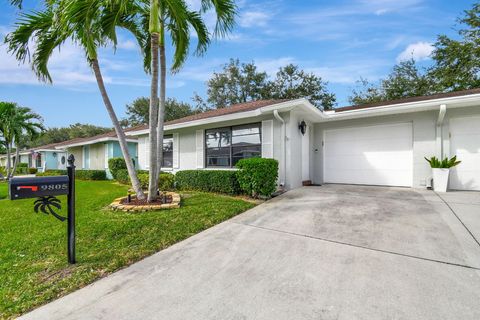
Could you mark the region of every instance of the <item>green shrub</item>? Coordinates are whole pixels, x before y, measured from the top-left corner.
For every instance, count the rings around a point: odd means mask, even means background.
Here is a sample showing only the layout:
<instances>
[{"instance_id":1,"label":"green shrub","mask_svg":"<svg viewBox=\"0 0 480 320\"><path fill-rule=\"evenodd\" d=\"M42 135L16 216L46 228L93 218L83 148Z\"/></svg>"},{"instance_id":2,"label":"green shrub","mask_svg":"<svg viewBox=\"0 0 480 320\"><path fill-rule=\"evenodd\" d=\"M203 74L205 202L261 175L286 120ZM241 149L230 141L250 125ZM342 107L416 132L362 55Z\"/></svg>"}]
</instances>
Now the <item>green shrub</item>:
<instances>
[{"instance_id":1,"label":"green shrub","mask_svg":"<svg viewBox=\"0 0 480 320\"><path fill-rule=\"evenodd\" d=\"M76 170L75 174L76 178L76 179L83 180L107 180L106 172L103 170ZM67 175L67 170L46 170L45 172L41 173L37 173L37 176L52 176Z\"/></svg>"},{"instance_id":2,"label":"green shrub","mask_svg":"<svg viewBox=\"0 0 480 320\"><path fill-rule=\"evenodd\" d=\"M30 168L28 170L30 175L31 174L35 174L39 171L38 170L37 168Z\"/></svg>"},{"instance_id":3,"label":"green shrub","mask_svg":"<svg viewBox=\"0 0 480 320\"><path fill-rule=\"evenodd\" d=\"M175 177L172 173L161 172L159 178L159 190L166 191L173 190L174 186ZM143 170L141 171L137 171L137 172L140 183L142 188L147 190L149 182L149 176L148 171ZM129 174L127 170L119 170L117 174L117 179L116 179L119 183L126 184L130 184Z\"/></svg>"},{"instance_id":4,"label":"green shrub","mask_svg":"<svg viewBox=\"0 0 480 320\"><path fill-rule=\"evenodd\" d=\"M190 190L221 193L235 195L240 193L240 187L236 175L236 171L232 170L184 170L176 173L175 177L176 187L182 190Z\"/></svg>"},{"instance_id":5,"label":"green shrub","mask_svg":"<svg viewBox=\"0 0 480 320\"><path fill-rule=\"evenodd\" d=\"M18 163L17 166L17 168L28 168L28 163Z\"/></svg>"},{"instance_id":6,"label":"green shrub","mask_svg":"<svg viewBox=\"0 0 480 320\"><path fill-rule=\"evenodd\" d=\"M67 170L56 170L50 169L43 172L41 172L37 173L37 176L54 176L67 175Z\"/></svg>"},{"instance_id":7,"label":"green shrub","mask_svg":"<svg viewBox=\"0 0 480 320\"><path fill-rule=\"evenodd\" d=\"M108 166L111 173L114 179L118 179L116 177L118 171L121 170L126 170L127 168L125 160L121 157L116 157L118 158L112 158L108 160Z\"/></svg>"},{"instance_id":8,"label":"green shrub","mask_svg":"<svg viewBox=\"0 0 480 320\"><path fill-rule=\"evenodd\" d=\"M128 171L127 169L121 169L117 171L115 180L120 183L123 184L129 184L130 182Z\"/></svg>"},{"instance_id":9,"label":"green shrub","mask_svg":"<svg viewBox=\"0 0 480 320\"><path fill-rule=\"evenodd\" d=\"M242 191L253 197L263 196L266 197L270 197L272 193L276 191L278 175L278 161L273 159L257 158L252 158L248 159L243 159L238 162L236 166L240 169L237 173L237 178Z\"/></svg>"},{"instance_id":10,"label":"green shrub","mask_svg":"<svg viewBox=\"0 0 480 320\"><path fill-rule=\"evenodd\" d=\"M77 170L76 173L76 178L80 180L107 180L107 176L105 170Z\"/></svg>"}]
</instances>

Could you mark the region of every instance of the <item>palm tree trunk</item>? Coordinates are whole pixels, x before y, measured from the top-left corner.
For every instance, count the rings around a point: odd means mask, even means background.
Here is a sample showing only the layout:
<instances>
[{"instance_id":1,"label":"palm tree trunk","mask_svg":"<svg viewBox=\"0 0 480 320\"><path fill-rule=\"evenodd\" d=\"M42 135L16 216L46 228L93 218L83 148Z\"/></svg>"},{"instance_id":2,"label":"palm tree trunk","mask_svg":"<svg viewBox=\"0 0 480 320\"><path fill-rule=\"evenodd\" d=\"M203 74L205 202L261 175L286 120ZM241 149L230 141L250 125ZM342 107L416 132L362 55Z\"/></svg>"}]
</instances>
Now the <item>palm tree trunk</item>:
<instances>
[{"instance_id":1,"label":"palm tree trunk","mask_svg":"<svg viewBox=\"0 0 480 320\"><path fill-rule=\"evenodd\" d=\"M149 174L149 185L148 202L152 202L157 198L158 182L158 173L157 162L159 150L158 149L157 132L158 110L158 92L159 70L158 52L159 36L158 32L151 32L151 55L152 71L151 90L149 114L149 136L150 150L149 159L150 163Z\"/></svg>"},{"instance_id":2,"label":"palm tree trunk","mask_svg":"<svg viewBox=\"0 0 480 320\"><path fill-rule=\"evenodd\" d=\"M161 25L160 42L159 46L160 64L160 101L158 121L157 136L157 140L158 158L157 162L158 176L159 176L162 166L163 162L163 151L164 129L165 110L166 92L166 56L165 52L164 29L163 21L162 20Z\"/></svg>"},{"instance_id":3,"label":"palm tree trunk","mask_svg":"<svg viewBox=\"0 0 480 320\"><path fill-rule=\"evenodd\" d=\"M11 174L10 170L11 168L11 143L7 143L7 155L6 172L6 177L8 180Z\"/></svg>"},{"instance_id":4,"label":"palm tree trunk","mask_svg":"<svg viewBox=\"0 0 480 320\"><path fill-rule=\"evenodd\" d=\"M97 83L103 99L105 106L110 117L120 144L121 151L126 163L127 169L132 185L133 189L137 196L137 198L142 200L146 198L143 192L131 157L130 156L127 143L125 134L119 122L112 105L107 92L103 79L98 61L98 59L91 59L91 65L95 75Z\"/></svg>"},{"instance_id":5,"label":"palm tree trunk","mask_svg":"<svg viewBox=\"0 0 480 320\"><path fill-rule=\"evenodd\" d=\"M17 166L19 161L19 156L20 158L19 151L20 151L18 146L16 146L16 149L15 158L12 170L9 178L13 178L16 173Z\"/></svg>"}]
</instances>

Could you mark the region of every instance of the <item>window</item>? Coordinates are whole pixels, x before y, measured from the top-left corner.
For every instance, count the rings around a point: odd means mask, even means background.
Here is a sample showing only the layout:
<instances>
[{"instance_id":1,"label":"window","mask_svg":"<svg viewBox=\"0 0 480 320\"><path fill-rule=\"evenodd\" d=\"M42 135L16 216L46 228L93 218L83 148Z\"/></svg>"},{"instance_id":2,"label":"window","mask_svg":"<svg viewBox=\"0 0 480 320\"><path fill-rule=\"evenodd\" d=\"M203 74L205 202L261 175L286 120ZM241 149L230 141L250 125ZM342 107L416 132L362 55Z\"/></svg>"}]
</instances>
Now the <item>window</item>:
<instances>
[{"instance_id":1,"label":"window","mask_svg":"<svg viewBox=\"0 0 480 320\"><path fill-rule=\"evenodd\" d=\"M234 167L238 161L245 158L260 157L261 155L261 128L259 123L253 124L207 130L205 134L206 160L206 167Z\"/></svg>"},{"instance_id":2,"label":"window","mask_svg":"<svg viewBox=\"0 0 480 320\"><path fill-rule=\"evenodd\" d=\"M42 155L41 153L37 153L36 156L35 160L36 166L37 168L41 168L42 166Z\"/></svg>"},{"instance_id":3,"label":"window","mask_svg":"<svg viewBox=\"0 0 480 320\"><path fill-rule=\"evenodd\" d=\"M169 136L165 136L163 142L163 160L162 167L165 168L173 168L173 137L174 136L170 135Z\"/></svg>"}]
</instances>

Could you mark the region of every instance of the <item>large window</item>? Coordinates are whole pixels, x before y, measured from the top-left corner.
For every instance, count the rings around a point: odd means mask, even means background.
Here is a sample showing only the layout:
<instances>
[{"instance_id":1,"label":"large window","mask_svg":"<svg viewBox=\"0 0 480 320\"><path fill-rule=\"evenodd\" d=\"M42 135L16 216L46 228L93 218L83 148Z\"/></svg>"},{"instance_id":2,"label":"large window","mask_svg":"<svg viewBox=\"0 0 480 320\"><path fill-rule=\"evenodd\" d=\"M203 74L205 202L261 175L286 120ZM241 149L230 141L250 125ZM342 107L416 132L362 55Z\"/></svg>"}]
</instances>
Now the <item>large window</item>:
<instances>
[{"instance_id":1,"label":"large window","mask_svg":"<svg viewBox=\"0 0 480 320\"><path fill-rule=\"evenodd\" d=\"M171 135L167 135L169 136L164 136L163 145L163 160L162 167L165 168L173 168L173 136Z\"/></svg>"},{"instance_id":2,"label":"large window","mask_svg":"<svg viewBox=\"0 0 480 320\"><path fill-rule=\"evenodd\" d=\"M206 163L207 167L234 167L238 161L245 158L260 157L261 155L261 124L259 123L246 125L207 130L205 134L206 152Z\"/></svg>"}]
</instances>

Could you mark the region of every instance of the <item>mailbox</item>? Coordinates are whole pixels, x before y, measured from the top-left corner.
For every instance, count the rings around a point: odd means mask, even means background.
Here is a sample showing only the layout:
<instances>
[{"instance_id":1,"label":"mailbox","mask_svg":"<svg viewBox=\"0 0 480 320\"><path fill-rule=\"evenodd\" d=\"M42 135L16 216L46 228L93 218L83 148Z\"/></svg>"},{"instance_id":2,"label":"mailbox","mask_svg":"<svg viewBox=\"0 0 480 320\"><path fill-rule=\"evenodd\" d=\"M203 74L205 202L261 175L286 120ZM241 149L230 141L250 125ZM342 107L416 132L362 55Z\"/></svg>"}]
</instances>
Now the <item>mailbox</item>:
<instances>
[{"instance_id":1,"label":"mailbox","mask_svg":"<svg viewBox=\"0 0 480 320\"><path fill-rule=\"evenodd\" d=\"M32 198L51 196L66 195L69 193L69 176L52 176L50 177L15 178L12 178L9 183L10 200L14 200Z\"/></svg>"}]
</instances>

